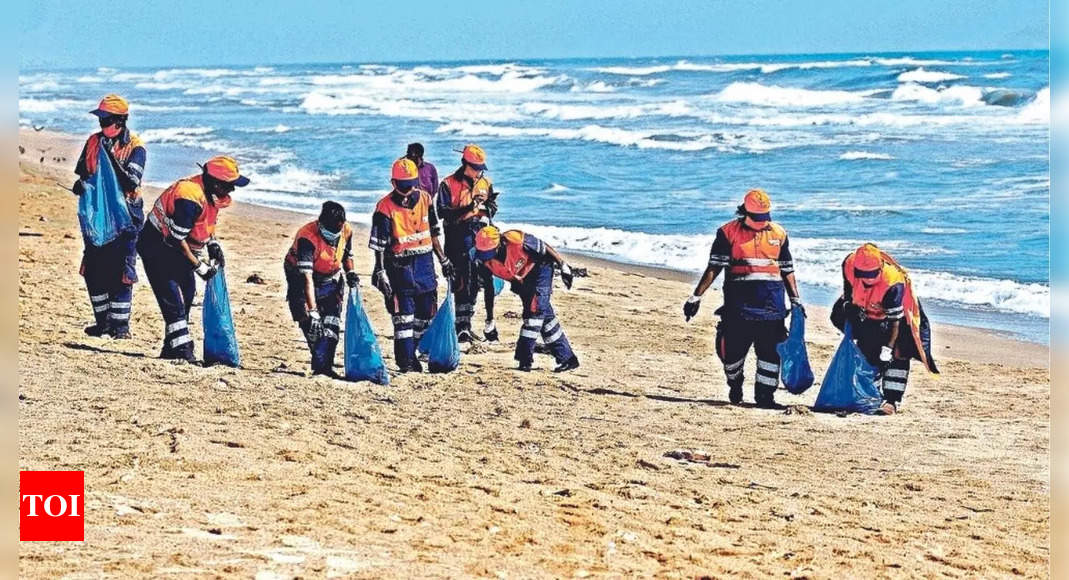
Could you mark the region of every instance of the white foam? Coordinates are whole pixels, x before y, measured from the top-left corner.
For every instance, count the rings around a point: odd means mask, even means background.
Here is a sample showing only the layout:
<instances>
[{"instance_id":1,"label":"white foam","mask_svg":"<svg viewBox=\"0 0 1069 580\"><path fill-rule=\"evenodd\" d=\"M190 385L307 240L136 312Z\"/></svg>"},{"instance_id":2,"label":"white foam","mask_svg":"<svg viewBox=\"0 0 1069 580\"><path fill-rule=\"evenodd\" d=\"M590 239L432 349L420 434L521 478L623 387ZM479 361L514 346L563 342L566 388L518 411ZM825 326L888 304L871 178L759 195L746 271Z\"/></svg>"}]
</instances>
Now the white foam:
<instances>
[{"instance_id":1,"label":"white foam","mask_svg":"<svg viewBox=\"0 0 1069 580\"><path fill-rule=\"evenodd\" d=\"M1034 99L1019 110L1016 119L1026 123L1032 123L1049 124L1051 107L1050 98L1050 89L1049 86L1038 91Z\"/></svg>"},{"instance_id":2,"label":"white foam","mask_svg":"<svg viewBox=\"0 0 1069 580\"><path fill-rule=\"evenodd\" d=\"M97 105L97 101L68 99L51 99L19 98L19 113L45 113L79 111L87 112Z\"/></svg>"},{"instance_id":3,"label":"white foam","mask_svg":"<svg viewBox=\"0 0 1069 580\"><path fill-rule=\"evenodd\" d=\"M983 91L978 87L962 85L933 89L914 83L905 83L896 88L892 94L891 99L895 101L910 101L931 104L973 106L983 106Z\"/></svg>"},{"instance_id":4,"label":"white foam","mask_svg":"<svg viewBox=\"0 0 1069 580\"><path fill-rule=\"evenodd\" d=\"M765 106L804 107L836 105L863 102L867 94L871 94L871 91L861 93L838 90L815 90L785 87L774 85L770 86L752 82L733 82L714 96L715 100L722 102L743 103Z\"/></svg>"},{"instance_id":5,"label":"white foam","mask_svg":"<svg viewBox=\"0 0 1069 580\"><path fill-rule=\"evenodd\" d=\"M519 110L525 114L562 120L597 119L615 119L657 116L677 117L693 115L694 111L685 101L677 100L668 102L662 102L634 105L584 105L538 102L530 102L520 105Z\"/></svg>"},{"instance_id":6,"label":"white foam","mask_svg":"<svg viewBox=\"0 0 1069 580\"><path fill-rule=\"evenodd\" d=\"M1008 78L1013 75L1008 72L999 72L995 73L984 74L983 77L989 79L1001 79Z\"/></svg>"},{"instance_id":7,"label":"white foam","mask_svg":"<svg viewBox=\"0 0 1069 580\"><path fill-rule=\"evenodd\" d=\"M848 151L839 156L839 160L892 160L895 158L887 153L877 153L861 151Z\"/></svg>"},{"instance_id":8,"label":"white foam","mask_svg":"<svg viewBox=\"0 0 1069 580\"><path fill-rule=\"evenodd\" d=\"M138 136L147 143L173 143L185 145L199 145L203 143L202 136L213 133L214 129L210 127L171 127L173 128L151 129L138 132Z\"/></svg>"},{"instance_id":9,"label":"white foam","mask_svg":"<svg viewBox=\"0 0 1069 580\"><path fill-rule=\"evenodd\" d=\"M965 76L946 72L926 70L922 67L906 72L900 74L896 79L900 82L929 83L936 83L966 78Z\"/></svg>"}]
</instances>

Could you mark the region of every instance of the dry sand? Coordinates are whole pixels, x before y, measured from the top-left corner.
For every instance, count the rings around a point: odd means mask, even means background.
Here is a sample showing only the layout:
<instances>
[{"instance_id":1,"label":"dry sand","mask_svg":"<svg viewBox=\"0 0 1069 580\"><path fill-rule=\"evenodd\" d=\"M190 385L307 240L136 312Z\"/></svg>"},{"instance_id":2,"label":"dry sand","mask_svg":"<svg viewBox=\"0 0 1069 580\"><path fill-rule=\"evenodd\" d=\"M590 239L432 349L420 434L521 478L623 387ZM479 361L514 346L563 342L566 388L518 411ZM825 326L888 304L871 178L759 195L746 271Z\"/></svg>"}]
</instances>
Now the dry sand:
<instances>
[{"instance_id":1,"label":"dry sand","mask_svg":"<svg viewBox=\"0 0 1069 580\"><path fill-rule=\"evenodd\" d=\"M82 333L92 314L77 268L81 250L74 197L52 183L69 183L80 142L56 134L22 132L19 259L20 469L84 469L87 495L85 543L21 543L18 571L27 578L136 577L508 576L513 577L633 576L981 577L1049 574L1049 386L1046 348L974 330L936 326L935 335L943 376L927 376L916 363L902 413L893 417L841 416L727 406L723 373L711 347L717 294L710 294L696 323L684 324L679 308L694 283L687 277L575 257L591 274L555 297L562 322L584 365L564 377L551 374L552 360L541 356L530 375L512 371L511 344L518 332L519 300L506 292L498 305L503 344L465 357L452 375L394 375L390 387L306 377L308 355L285 306L281 259L304 215L240 204L223 211L218 234L224 246L244 368L205 368L155 359L163 335L160 314L147 283L136 286L131 342L89 338ZM823 311L810 307L810 353L819 381L838 340ZM357 251L367 308L387 354L391 329L378 294L369 287L370 253ZM664 456L677 448L707 453L710 461L681 461ZM801 396L777 395L785 404L812 405L818 387ZM747 364L747 401L752 397L753 357ZM200 308L190 316L199 345ZM267 285L244 282L257 272ZM42 166L36 149L51 147Z\"/></svg>"}]
</instances>

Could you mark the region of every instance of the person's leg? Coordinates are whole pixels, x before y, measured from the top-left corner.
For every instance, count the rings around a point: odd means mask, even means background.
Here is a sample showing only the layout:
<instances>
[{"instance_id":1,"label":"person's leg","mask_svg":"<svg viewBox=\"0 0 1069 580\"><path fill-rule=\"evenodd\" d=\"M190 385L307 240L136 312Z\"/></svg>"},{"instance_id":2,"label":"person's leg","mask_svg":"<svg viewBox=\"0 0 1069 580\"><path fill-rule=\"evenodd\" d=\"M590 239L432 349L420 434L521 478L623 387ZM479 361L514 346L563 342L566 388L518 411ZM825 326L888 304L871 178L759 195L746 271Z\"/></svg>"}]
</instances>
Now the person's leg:
<instances>
[{"instance_id":1,"label":"person's leg","mask_svg":"<svg viewBox=\"0 0 1069 580\"><path fill-rule=\"evenodd\" d=\"M520 370L528 371L532 368L535 342L540 334L545 321L542 315L542 306L533 285L524 283L521 289L520 299L523 305L523 320L515 350L514 358L518 361Z\"/></svg>"},{"instance_id":2,"label":"person's leg","mask_svg":"<svg viewBox=\"0 0 1069 580\"><path fill-rule=\"evenodd\" d=\"M551 301L554 273L552 266L544 264L528 275L537 276L536 293L540 305L543 322L540 334L548 352L552 354L559 366L555 370L559 372L579 367L578 360L573 351L552 305Z\"/></svg>"},{"instance_id":3,"label":"person's leg","mask_svg":"<svg viewBox=\"0 0 1069 580\"><path fill-rule=\"evenodd\" d=\"M415 353L415 345L413 324L415 316L415 301L413 295L405 295L395 294L392 298L392 308L391 312L394 331L394 348L395 360L402 373L418 369Z\"/></svg>"},{"instance_id":4,"label":"person's leg","mask_svg":"<svg viewBox=\"0 0 1069 580\"><path fill-rule=\"evenodd\" d=\"M324 286L322 295L317 291L317 304L323 327L322 334L318 339L313 350L312 366L313 372L334 375L333 362L341 331L341 320L340 316L342 300L341 296L344 291L344 285L340 280Z\"/></svg>"},{"instance_id":5,"label":"person's leg","mask_svg":"<svg viewBox=\"0 0 1069 580\"><path fill-rule=\"evenodd\" d=\"M430 291L422 293L414 297L414 313L413 328L414 334L413 338L416 345L420 342L428 327L436 315L438 307L437 288Z\"/></svg>"},{"instance_id":6,"label":"person's leg","mask_svg":"<svg viewBox=\"0 0 1069 580\"><path fill-rule=\"evenodd\" d=\"M755 381L755 402L762 407L775 407L774 394L779 382L780 366L780 356L776 348L786 337L786 330L782 320L774 321L755 321L751 323L754 329L754 349L757 357Z\"/></svg>"},{"instance_id":7,"label":"person's leg","mask_svg":"<svg viewBox=\"0 0 1069 580\"><path fill-rule=\"evenodd\" d=\"M86 334L93 336L101 336L110 332L110 301L109 286L103 271L101 252L99 248L86 242L81 267L81 271L84 278L94 314L95 324L85 329Z\"/></svg>"},{"instance_id":8,"label":"person's leg","mask_svg":"<svg viewBox=\"0 0 1069 580\"><path fill-rule=\"evenodd\" d=\"M109 323L111 335L116 338L130 338L129 325L132 309L133 284L136 279L136 273L130 278L130 262L136 264L136 257L131 258L131 254L135 255L133 240L137 240L132 233L126 232L119 239L107 246L107 275L109 282Z\"/></svg>"},{"instance_id":9,"label":"person's leg","mask_svg":"<svg viewBox=\"0 0 1069 580\"><path fill-rule=\"evenodd\" d=\"M193 351L189 333L184 299L176 268L184 258L173 249L162 245L162 239L157 232L153 237L143 238L139 245L139 249L151 287L158 303L165 324L164 343L161 353L161 358L187 358L184 353Z\"/></svg>"},{"instance_id":10,"label":"person's leg","mask_svg":"<svg viewBox=\"0 0 1069 580\"><path fill-rule=\"evenodd\" d=\"M474 233L466 230L463 236L458 242L455 258L449 257L455 267L457 288L455 295L456 321L456 327L458 334L462 341L471 341L471 322L474 315L474 309L478 294L479 286L479 278L472 271L472 262L470 252L474 245Z\"/></svg>"},{"instance_id":11,"label":"person's leg","mask_svg":"<svg viewBox=\"0 0 1069 580\"><path fill-rule=\"evenodd\" d=\"M486 268L481 268L479 272L481 281L481 286L483 291L485 311L484 339L489 342L498 342L499 336L494 317L495 294L494 279L493 275Z\"/></svg>"},{"instance_id":12,"label":"person's leg","mask_svg":"<svg viewBox=\"0 0 1069 580\"><path fill-rule=\"evenodd\" d=\"M746 321L722 318L717 326L716 337L716 348L717 354L723 364L726 379L729 390L729 401L733 404L741 404L743 396L742 386L745 379L744 370L745 357L749 350L752 343L752 337L746 326Z\"/></svg>"}]
</instances>

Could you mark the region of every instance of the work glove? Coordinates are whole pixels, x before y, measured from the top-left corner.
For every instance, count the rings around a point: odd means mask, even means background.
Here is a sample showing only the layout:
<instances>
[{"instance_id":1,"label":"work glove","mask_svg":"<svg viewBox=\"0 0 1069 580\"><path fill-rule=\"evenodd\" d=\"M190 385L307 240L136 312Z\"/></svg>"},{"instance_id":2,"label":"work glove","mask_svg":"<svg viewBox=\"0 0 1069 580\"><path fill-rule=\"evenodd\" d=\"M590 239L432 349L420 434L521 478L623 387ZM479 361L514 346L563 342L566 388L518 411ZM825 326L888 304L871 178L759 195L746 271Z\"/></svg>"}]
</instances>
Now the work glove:
<instances>
[{"instance_id":1,"label":"work glove","mask_svg":"<svg viewBox=\"0 0 1069 580\"><path fill-rule=\"evenodd\" d=\"M884 363L888 363L892 360L893 354L891 347L887 346L882 346L879 356L879 360Z\"/></svg>"},{"instance_id":2,"label":"work glove","mask_svg":"<svg viewBox=\"0 0 1069 580\"><path fill-rule=\"evenodd\" d=\"M802 315L802 316L807 318L807 314L803 305L799 297L791 297L790 300L792 308L792 311L795 310L799 311Z\"/></svg>"},{"instance_id":3,"label":"work glove","mask_svg":"<svg viewBox=\"0 0 1069 580\"><path fill-rule=\"evenodd\" d=\"M485 209L488 213L490 217L494 217L498 211L498 205L496 199L488 199L483 205Z\"/></svg>"},{"instance_id":4,"label":"work glove","mask_svg":"<svg viewBox=\"0 0 1069 580\"><path fill-rule=\"evenodd\" d=\"M448 258L444 257L440 260L440 264L443 276L447 278L453 278L455 274L455 268L451 261Z\"/></svg>"},{"instance_id":5,"label":"work glove","mask_svg":"<svg viewBox=\"0 0 1069 580\"><path fill-rule=\"evenodd\" d=\"M373 272L372 277L372 284L387 298L393 294L391 285L383 269L378 269Z\"/></svg>"},{"instance_id":6,"label":"work glove","mask_svg":"<svg viewBox=\"0 0 1069 580\"><path fill-rule=\"evenodd\" d=\"M701 297L693 294L683 305L683 313L687 322L697 314L700 307Z\"/></svg>"},{"instance_id":7,"label":"work glove","mask_svg":"<svg viewBox=\"0 0 1069 580\"><path fill-rule=\"evenodd\" d=\"M313 310L307 313L308 317L307 331L308 339L313 342L319 339L323 333L323 325L318 311Z\"/></svg>"},{"instance_id":8,"label":"work glove","mask_svg":"<svg viewBox=\"0 0 1069 580\"><path fill-rule=\"evenodd\" d=\"M359 284L360 281L357 272L350 271L345 273L346 282L349 288L356 288Z\"/></svg>"},{"instance_id":9,"label":"work glove","mask_svg":"<svg viewBox=\"0 0 1069 580\"><path fill-rule=\"evenodd\" d=\"M214 240L210 240L207 245L207 252L210 260L212 260L217 267L221 268L225 267L225 259L223 251L220 244Z\"/></svg>"},{"instance_id":10,"label":"work glove","mask_svg":"<svg viewBox=\"0 0 1069 580\"><path fill-rule=\"evenodd\" d=\"M572 271L570 267L567 263L562 262L561 267L561 278L566 288L570 290L572 286L574 278Z\"/></svg>"},{"instance_id":11,"label":"work glove","mask_svg":"<svg viewBox=\"0 0 1069 580\"><path fill-rule=\"evenodd\" d=\"M881 404L878 410L879 414L886 415L892 415L896 414L897 410L896 404L889 401L884 400Z\"/></svg>"},{"instance_id":12,"label":"work glove","mask_svg":"<svg viewBox=\"0 0 1069 580\"><path fill-rule=\"evenodd\" d=\"M86 183L80 179L75 181L71 189L74 194L80 197L85 193Z\"/></svg>"},{"instance_id":13,"label":"work glove","mask_svg":"<svg viewBox=\"0 0 1069 580\"><path fill-rule=\"evenodd\" d=\"M203 261L200 261L194 271L202 280L207 281L211 279L218 271L218 268Z\"/></svg>"}]
</instances>

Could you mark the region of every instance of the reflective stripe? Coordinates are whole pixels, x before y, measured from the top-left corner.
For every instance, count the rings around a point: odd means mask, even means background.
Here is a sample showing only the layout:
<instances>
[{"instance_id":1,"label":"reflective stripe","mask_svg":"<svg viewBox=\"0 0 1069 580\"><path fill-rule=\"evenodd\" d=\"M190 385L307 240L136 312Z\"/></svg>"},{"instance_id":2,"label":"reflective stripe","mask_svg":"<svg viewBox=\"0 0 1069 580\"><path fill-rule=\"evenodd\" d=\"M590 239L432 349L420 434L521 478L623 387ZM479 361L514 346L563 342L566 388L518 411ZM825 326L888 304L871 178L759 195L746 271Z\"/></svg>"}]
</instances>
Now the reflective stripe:
<instances>
[{"instance_id":1,"label":"reflective stripe","mask_svg":"<svg viewBox=\"0 0 1069 580\"><path fill-rule=\"evenodd\" d=\"M171 340L171 347L175 348L184 344L191 342L192 340L191 336L186 333Z\"/></svg>"},{"instance_id":2,"label":"reflective stripe","mask_svg":"<svg viewBox=\"0 0 1069 580\"><path fill-rule=\"evenodd\" d=\"M430 238L430 231L421 231L423 232L418 232L398 238L397 243L405 243L419 241Z\"/></svg>"},{"instance_id":3,"label":"reflective stripe","mask_svg":"<svg viewBox=\"0 0 1069 580\"><path fill-rule=\"evenodd\" d=\"M743 370L741 368L735 371L727 371L725 368L725 373L728 379L731 380L737 379L743 375Z\"/></svg>"},{"instance_id":4,"label":"reflective stripe","mask_svg":"<svg viewBox=\"0 0 1069 580\"><path fill-rule=\"evenodd\" d=\"M775 260L767 258L736 258L731 260L732 265L764 266L777 266L778 262Z\"/></svg>"},{"instance_id":5,"label":"reflective stripe","mask_svg":"<svg viewBox=\"0 0 1069 580\"><path fill-rule=\"evenodd\" d=\"M392 320L395 325L410 323L414 321L414 314L408 314L406 315L395 315Z\"/></svg>"},{"instance_id":6,"label":"reflective stripe","mask_svg":"<svg viewBox=\"0 0 1069 580\"><path fill-rule=\"evenodd\" d=\"M544 342L547 344L551 344L561 339L563 335L563 329L558 326L557 330L549 336L544 336Z\"/></svg>"},{"instance_id":7,"label":"reflective stripe","mask_svg":"<svg viewBox=\"0 0 1069 580\"><path fill-rule=\"evenodd\" d=\"M457 315L456 317L456 321L459 322L465 323L470 321L472 317L469 313L465 315Z\"/></svg>"},{"instance_id":8,"label":"reflective stripe","mask_svg":"<svg viewBox=\"0 0 1069 580\"><path fill-rule=\"evenodd\" d=\"M308 268L312 268L314 264L313 262L309 261L298 261L296 265L300 268L306 267Z\"/></svg>"},{"instance_id":9,"label":"reflective stripe","mask_svg":"<svg viewBox=\"0 0 1069 580\"><path fill-rule=\"evenodd\" d=\"M758 374L756 377L756 382L761 385L772 386L774 387L778 385L778 377L769 377L764 375Z\"/></svg>"},{"instance_id":10,"label":"reflective stripe","mask_svg":"<svg viewBox=\"0 0 1069 580\"><path fill-rule=\"evenodd\" d=\"M474 312L474 306L470 304L458 304L455 309L457 313L470 313Z\"/></svg>"},{"instance_id":11,"label":"reflective stripe","mask_svg":"<svg viewBox=\"0 0 1069 580\"><path fill-rule=\"evenodd\" d=\"M186 320L181 320L170 324L166 326L166 334L171 334L179 330L188 328L188 324Z\"/></svg>"},{"instance_id":12,"label":"reflective stripe","mask_svg":"<svg viewBox=\"0 0 1069 580\"><path fill-rule=\"evenodd\" d=\"M779 365L774 363L758 360L757 363L757 367L759 370L763 370L775 373L779 372Z\"/></svg>"},{"instance_id":13,"label":"reflective stripe","mask_svg":"<svg viewBox=\"0 0 1069 580\"><path fill-rule=\"evenodd\" d=\"M407 257L429 253L432 251L432 246L423 246L411 249L400 252L395 252L392 254L396 257Z\"/></svg>"},{"instance_id":14,"label":"reflective stripe","mask_svg":"<svg viewBox=\"0 0 1069 580\"><path fill-rule=\"evenodd\" d=\"M336 331L328 327L324 327L323 336L328 338L339 339L338 335Z\"/></svg>"},{"instance_id":15,"label":"reflective stripe","mask_svg":"<svg viewBox=\"0 0 1069 580\"><path fill-rule=\"evenodd\" d=\"M144 169L141 165L133 162L128 162L127 165L128 170L135 170L139 175L143 173Z\"/></svg>"},{"instance_id":16,"label":"reflective stripe","mask_svg":"<svg viewBox=\"0 0 1069 580\"><path fill-rule=\"evenodd\" d=\"M95 305L93 308L94 312L103 312L109 310L109 305L107 304L103 304L99 305Z\"/></svg>"},{"instance_id":17,"label":"reflective stripe","mask_svg":"<svg viewBox=\"0 0 1069 580\"><path fill-rule=\"evenodd\" d=\"M336 327L339 327L341 323L340 317L334 316L327 316L323 318L323 325L332 325Z\"/></svg>"},{"instance_id":18,"label":"reflective stripe","mask_svg":"<svg viewBox=\"0 0 1069 580\"><path fill-rule=\"evenodd\" d=\"M544 323L544 319L527 318L523 320L523 324L537 329L541 329Z\"/></svg>"},{"instance_id":19,"label":"reflective stripe","mask_svg":"<svg viewBox=\"0 0 1069 580\"><path fill-rule=\"evenodd\" d=\"M112 301L110 305L112 309L128 309L132 306L130 302L116 302Z\"/></svg>"},{"instance_id":20,"label":"reflective stripe","mask_svg":"<svg viewBox=\"0 0 1069 580\"><path fill-rule=\"evenodd\" d=\"M402 330L398 330L395 334L395 339L399 339L412 338L414 335L414 331L411 329L404 329Z\"/></svg>"},{"instance_id":21,"label":"reflective stripe","mask_svg":"<svg viewBox=\"0 0 1069 580\"><path fill-rule=\"evenodd\" d=\"M885 379L883 385L884 391L889 391L904 392L906 387L906 383L895 380Z\"/></svg>"},{"instance_id":22,"label":"reflective stripe","mask_svg":"<svg viewBox=\"0 0 1069 580\"><path fill-rule=\"evenodd\" d=\"M112 312L108 315L110 319L119 320L126 320L130 318L130 312Z\"/></svg>"},{"instance_id":23,"label":"reflective stripe","mask_svg":"<svg viewBox=\"0 0 1069 580\"><path fill-rule=\"evenodd\" d=\"M528 328L522 328L520 334L520 336L524 338L537 339L539 336L539 331L527 329Z\"/></svg>"},{"instance_id":24,"label":"reflective stripe","mask_svg":"<svg viewBox=\"0 0 1069 580\"><path fill-rule=\"evenodd\" d=\"M724 369L733 371L741 367L744 363L746 359L741 359L737 361L732 363L724 363Z\"/></svg>"},{"instance_id":25,"label":"reflective stripe","mask_svg":"<svg viewBox=\"0 0 1069 580\"><path fill-rule=\"evenodd\" d=\"M749 273L751 274L737 275L733 275L729 277L729 281L780 281L781 278L779 274L767 273Z\"/></svg>"},{"instance_id":26,"label":"reflective stripe","mask_svg":"<svg viewBox=\"0 0 1069 580\"><path fill-rule=\"evenodd\" d=\"M368 245L371 250L378 252L382 252L385 251L386 247L384 245L371 242L370 241Z\"/></svg>"},{"instance_id":27,"label":"reflective stripe","mask_svg":"<svg viewBox=\"0 0 1069 580\"><path fill-rule=\"evenodd\" d=\"M105 301L109 299L109 294L102 294L100 295L91 295L91 298L90 296L92 302L100 302Z\"/></svg>"},{"instance_id":28,"label":"reflective stripe","mask_svg":"<svg viewBox=\"0 0 1069 580\"><path fill-rule=\"evenodd\" d=\"M891 377L904 379L908 378L909 371L904 369L888 369L885 373L885 377Z\"/></svg>"}]
</instances>

